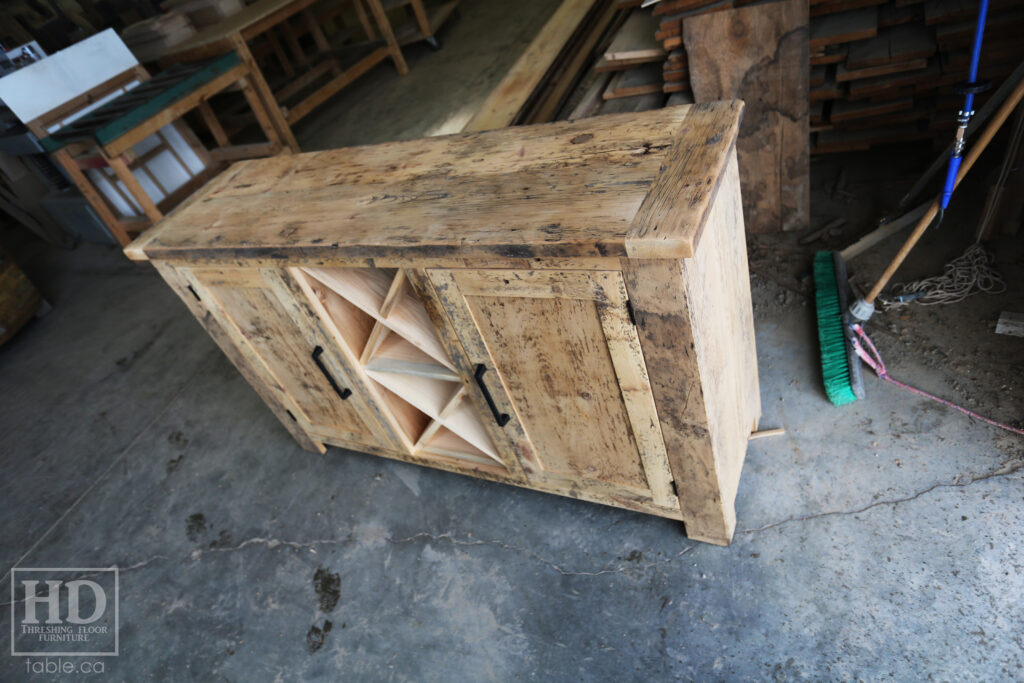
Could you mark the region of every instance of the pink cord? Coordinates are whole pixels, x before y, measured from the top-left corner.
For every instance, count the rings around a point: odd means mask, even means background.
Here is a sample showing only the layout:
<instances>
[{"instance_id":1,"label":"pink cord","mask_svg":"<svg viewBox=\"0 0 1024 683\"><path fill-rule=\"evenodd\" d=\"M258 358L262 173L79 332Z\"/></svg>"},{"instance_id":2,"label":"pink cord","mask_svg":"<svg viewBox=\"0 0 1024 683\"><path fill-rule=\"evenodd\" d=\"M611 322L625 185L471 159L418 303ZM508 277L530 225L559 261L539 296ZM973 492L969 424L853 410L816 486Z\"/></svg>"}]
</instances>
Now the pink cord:
<instances>
[{"instance_id":1,"label":"pink cord","mask_svg":"<svg viewBox=\"0 0 1024 683\"><path fill-rule=\"evenodd\" d=\"M875 371L879 378L917 394L959 411L964 414L989 424L1023 436L1024 430L1013 427L987 418L965 408L929 393L903 383L889 376L879 352L860 324L855 323L850 326L857 335L851 340L858 356ZM864 345L860 344L863 339ZM864 349L866 344L868 350Z\"/></svg>"}]
</instances>

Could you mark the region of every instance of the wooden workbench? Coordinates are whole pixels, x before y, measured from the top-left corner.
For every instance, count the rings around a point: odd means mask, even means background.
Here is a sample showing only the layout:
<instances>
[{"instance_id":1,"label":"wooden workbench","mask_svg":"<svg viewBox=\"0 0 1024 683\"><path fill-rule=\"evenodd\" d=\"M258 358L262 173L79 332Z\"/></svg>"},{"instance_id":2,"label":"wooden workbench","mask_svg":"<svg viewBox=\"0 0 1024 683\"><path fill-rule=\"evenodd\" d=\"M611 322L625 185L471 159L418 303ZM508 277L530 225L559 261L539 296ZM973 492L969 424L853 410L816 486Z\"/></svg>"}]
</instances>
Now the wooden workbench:
<instances>
[{"instance_id":1,"label":"wooden workbench","mask_svg":"<svg viewBox=\"0 0 1024 683\"><path fill-rule=\"evenodd\" d=\"M342 64L335 49L326 38L312 8L318 0L259 0L241 11L203 29L186 41L170 48L159 60L163 64L201 60L235 50L255 73L254 84L273 114L273 121L283 139L297 152L299 147L289 127L382 60L391 57L399 74L407 74L408 68L380 0L354 0L368 4L384 43L368 49L352 64ZM276 91L271 89L250 48L250 42L265 33L269 34L288 72L296 65L304 72L293 74L288 83ZM316 60L310 60L285 22L301 14L318 50ZM283 25L296 64L286 58L272 29ZM320 85L295 103L290 100L319 81Z\"/></svg>"},{"instance_id":2,"label":"wooden workbench","mask_svg":"<svg viewBox=\"0 0 1024 683\"><path fill-rule=\"evenodd\" d=\"M328 444L681 520L690 538L728 544L735 525L733 506L748 436L756 426L760 409L747 264L734 144L742 103L726 102L240 162L214 180L188 204L126 249L131 258L151 261L301 445L320 452Z\"/></svg>"}]
</instances>

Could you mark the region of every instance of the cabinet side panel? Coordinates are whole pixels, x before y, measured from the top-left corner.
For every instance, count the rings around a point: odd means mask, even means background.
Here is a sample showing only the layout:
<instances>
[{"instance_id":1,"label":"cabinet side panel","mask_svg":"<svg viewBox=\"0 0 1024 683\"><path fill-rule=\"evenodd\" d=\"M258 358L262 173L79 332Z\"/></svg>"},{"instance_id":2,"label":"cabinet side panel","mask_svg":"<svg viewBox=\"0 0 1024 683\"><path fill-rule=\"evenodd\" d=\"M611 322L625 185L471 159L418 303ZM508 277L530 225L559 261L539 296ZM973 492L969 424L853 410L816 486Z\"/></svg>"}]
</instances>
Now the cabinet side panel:
<instances>
[{"instance_id":1,"label":"cabinet side panel","mask_svg":"<svg viewBox=\"0 0 1024 683\"><path fill-rule=\"evenodd\" d=\"M179 297L218 346L281 422L303 449L324 454L326 450L323 444L312 439L289 414L289 409L281 403L268 383L273 381L250 363L238 348L233 338L196 297L175 267L167 263L154 261L153 265L171 288Z\"/></svg>"},{"instance_id":2,"label":"cabinet side panel","mask_svg":"<svg viewBox=\"0 0 1024 683\"><path fill-rule=\"evenodd\" d=\"M736 154L732 153L705 228L705 239L694 258L683 260L683 274L689 302L698 362L722 489L721 493L726 508L733 506L750 433L760 416L760 399L748 268Z\"/></svg>"},{"instance_id":3,"label":"cabinet side panel","mask_svg":"<svg viewBox=\"0 0 1024 683\"><path fill-rule=\"evenodd\" d=\"M730 543L735 524L733 506L722 501L720 474L711 435L705 393L702 381L682 262L678 260L640 260L624 259L623 274L636 319L643 352L671 467L679 497L680 507L688 537L722 545Z\"/></svg>"}]
</instances>

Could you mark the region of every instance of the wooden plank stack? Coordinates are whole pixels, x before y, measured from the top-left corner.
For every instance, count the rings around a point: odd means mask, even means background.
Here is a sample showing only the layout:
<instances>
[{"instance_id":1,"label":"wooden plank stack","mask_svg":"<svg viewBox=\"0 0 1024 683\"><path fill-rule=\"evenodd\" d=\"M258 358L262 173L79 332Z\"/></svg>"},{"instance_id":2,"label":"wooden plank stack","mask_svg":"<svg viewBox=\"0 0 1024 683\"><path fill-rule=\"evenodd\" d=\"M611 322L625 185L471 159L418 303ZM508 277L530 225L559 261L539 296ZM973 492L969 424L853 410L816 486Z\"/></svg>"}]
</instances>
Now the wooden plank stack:
<instances>
[{"instance_id":1,"label":"wooden plank stack","mask_svg":"<svg viewBox=\"0 0 1024 683\"><path fill-rule=\"evenodd\" d=\"M661 41L667 53L667 58L663 65L663 91L671 94L680 93L673 98L672 103L684 103L693 100L689 76L688 60L683 41L683 22L686 18L706 13L734 8L734 0L663 0L653 6L652 13L660 22L655 38Z\"/></svg>"},{"instance_id":2,"label":"wooden plank stack","mask_svg":"<svg viewBox=\"0 0 1024 683\"><path fill-rule=\"evenodd\" d=\"M847 151L921 139L942 139L952 135L955 116L962 102L953 87L966 78L978 4L975 0L810 0L810 114L812 153ZM650 10L659 21L656 35L666 52L663 91L689 93L689 72L683 39L683 25L687 18L758 3L747 0L659 0ZM1019 37L1024 30L1024 9L1017 0L991 0L979 77L991 80L996 87L1024 57L1024 42ZM978 107L985 102L984 94L978 98Z\"/></svg>"},{"instance_id":3,"label":"wooden plank stack","mask_svg":"<svg viewBox=\"0 0 1024 683\"><path fill-rule=\"evenodd\" d=\"M572 102L559 118L581 118L598 114L645 111L663 106L666 99L663 93L663 65L667 53L655 37L658 22L649 9L640 8L641 0L618 0L614 5L621 10L622 19L610 34L598 54L593 70L595 76L591 84L591 90L578 102Z\"/></svg>"},{"instance_id":4,"label":"wooden plank stack","mask_svg":"<svg viewBox=\"0 0 1024 683\"><path fill-rule=\"evenodd\" d=\"M630 9L627 5L628 16L611 40L595 66L595 72L609 72L614 73L603 93L603 99L609 100L653 94L662 92L662 64L666 53L654 37L658 22L649 10L638 8Z\"/></svg>"}]
</instances>

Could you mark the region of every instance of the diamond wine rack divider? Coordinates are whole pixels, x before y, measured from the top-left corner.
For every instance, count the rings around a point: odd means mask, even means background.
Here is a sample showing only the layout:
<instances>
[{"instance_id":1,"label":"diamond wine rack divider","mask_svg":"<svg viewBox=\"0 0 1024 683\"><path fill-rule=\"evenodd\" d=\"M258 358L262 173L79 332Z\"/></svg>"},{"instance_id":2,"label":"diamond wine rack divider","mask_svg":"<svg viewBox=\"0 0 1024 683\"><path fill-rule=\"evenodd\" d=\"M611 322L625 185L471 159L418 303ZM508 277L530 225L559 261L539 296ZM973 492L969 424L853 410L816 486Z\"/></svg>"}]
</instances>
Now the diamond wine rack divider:
<instances>
[{"instance_id":1,"label":"diamond wine rack divider","mask_svg":"<svg viewBox=\"0 0 1024 683\"><path fill-rule=\"evenodd\" d=\"M366 268L303 268L309 286L323 305L342 338L359 361L382 401L381 409L388 413L397 427L406 449L414 455L446 457L483 464L504 466L467 395L450 359L439 339L427 312L408 284L403 270Z\"/></svg>"}]
</instances>

